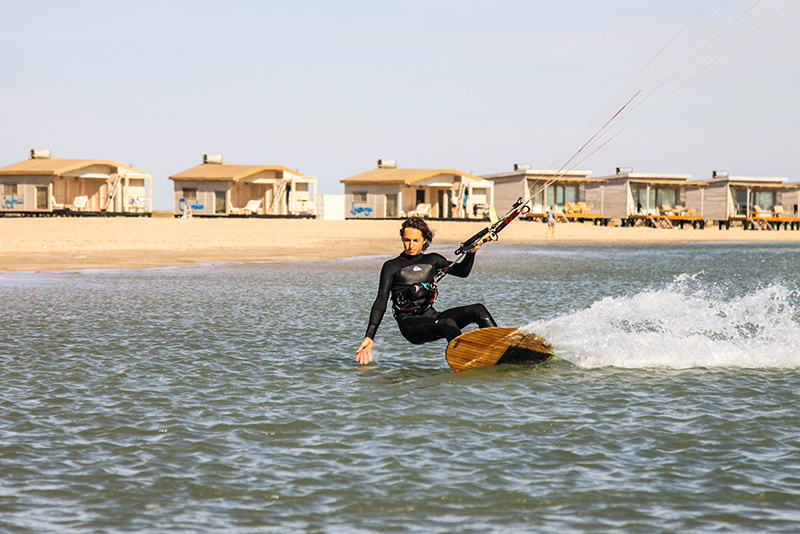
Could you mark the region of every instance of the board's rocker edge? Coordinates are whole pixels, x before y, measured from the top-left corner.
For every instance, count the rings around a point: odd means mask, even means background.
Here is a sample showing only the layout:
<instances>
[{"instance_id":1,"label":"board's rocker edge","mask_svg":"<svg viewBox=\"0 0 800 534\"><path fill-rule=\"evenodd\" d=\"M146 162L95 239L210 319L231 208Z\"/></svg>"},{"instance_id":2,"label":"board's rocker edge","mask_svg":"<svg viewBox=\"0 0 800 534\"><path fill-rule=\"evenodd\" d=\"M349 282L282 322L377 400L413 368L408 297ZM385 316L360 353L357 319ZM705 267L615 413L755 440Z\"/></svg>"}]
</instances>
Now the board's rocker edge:
<instances>
[{"instance_id":1,"label":"board's rocker edge","mask_svg":"<svg viewBox=\"0 0 800 534\"><path fill-rule=\"evenodd\" d=\"M554 356L551 345L541 336L510 327L492 327L473 330L460 335L449 343L446 352L446 359L451 368L455 371L471 368L505 364L524 365L535 365L543 363L549 360Z\"/></svg>"}]
</instances>

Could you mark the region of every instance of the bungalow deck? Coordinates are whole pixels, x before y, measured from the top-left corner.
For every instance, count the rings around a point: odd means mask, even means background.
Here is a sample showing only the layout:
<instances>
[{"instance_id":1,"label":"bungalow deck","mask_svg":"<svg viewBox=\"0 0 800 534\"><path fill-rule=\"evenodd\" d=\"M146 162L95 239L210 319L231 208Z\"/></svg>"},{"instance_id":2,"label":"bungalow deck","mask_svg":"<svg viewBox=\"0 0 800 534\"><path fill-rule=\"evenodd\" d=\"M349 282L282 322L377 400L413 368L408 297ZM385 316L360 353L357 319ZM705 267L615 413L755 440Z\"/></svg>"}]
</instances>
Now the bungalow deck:
<instances>
[{"instance_id":1,"label":"bungalow deck","mask_svg":"<svg viewBox=\"0 0 800 534\"><path fill-rule=\"evenodd\" d=\"M673 228L676 226L683 229L686 224L691 224L694 229L704 229L706 222L703 216L691 215L657 215L638 214L631 215L626 219L622 219L622 227L635 226L637 222L643 222L647 226L657 228Z\"/></svg>"},{"instance_id":2,"label":"bungalow deck","mask_svg":"<svg viewBox=\"0 0 800 534\"><path fill-rule=\"evenodd\" d=\"M741 222L745 230L778 230L782 229L787 230L800 230L800 218L782 215L780 216L763 216L755 217L737 216L724 220L718 221L720 230L725 227L728 230L733 222Z\"/></svg>"},{"instance_id":3,"label":"bungalow deck","mask_svg":"<svg viewBox=\"0 0 800 534\"><path fill-rule=\"evenodd\" d=\"M557 213L556 218L557 222L592 222L596 225L607 225L609 220L603 214L593 213ZM547 219L547 213L529 213L522 217L528 220L545 222Z\"/></svg>"}]
</instances>

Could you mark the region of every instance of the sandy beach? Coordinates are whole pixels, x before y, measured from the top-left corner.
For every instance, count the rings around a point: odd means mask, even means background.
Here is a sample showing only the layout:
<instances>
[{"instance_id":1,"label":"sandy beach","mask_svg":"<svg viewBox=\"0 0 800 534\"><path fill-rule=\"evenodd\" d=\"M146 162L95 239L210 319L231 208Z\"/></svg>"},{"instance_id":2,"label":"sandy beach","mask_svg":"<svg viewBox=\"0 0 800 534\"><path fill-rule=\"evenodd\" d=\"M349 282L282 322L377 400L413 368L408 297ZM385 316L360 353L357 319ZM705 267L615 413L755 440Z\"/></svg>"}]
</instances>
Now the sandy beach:
<instances>
[{"instance_id":1,"label":"sandy beach","mask_svg":"<svg viewBox=\"0 0 800 534\"><path fill-rule=\"evenodd\" d=\"M393 254L400 252L399 221L371 220L332 221L300 219L179 219L168 217L140 218L0 218L0 271L28 271L164 267L196 263L320 259L376 254ZM686 243L726 241L800 242L800 231L744 231L741 227L723 231L709 224L702 230L690 228L666 230L642 227L628 228L595 226L589 223L564 223L556 225L555 238L545 238L546 225L540 222L515 221L500 234L501 241L537 245L562 242L611 243ZM436 233L435 244L459 243L484 228L488 222L434 221L429 222Z\"/></svg>"}]
</instances>

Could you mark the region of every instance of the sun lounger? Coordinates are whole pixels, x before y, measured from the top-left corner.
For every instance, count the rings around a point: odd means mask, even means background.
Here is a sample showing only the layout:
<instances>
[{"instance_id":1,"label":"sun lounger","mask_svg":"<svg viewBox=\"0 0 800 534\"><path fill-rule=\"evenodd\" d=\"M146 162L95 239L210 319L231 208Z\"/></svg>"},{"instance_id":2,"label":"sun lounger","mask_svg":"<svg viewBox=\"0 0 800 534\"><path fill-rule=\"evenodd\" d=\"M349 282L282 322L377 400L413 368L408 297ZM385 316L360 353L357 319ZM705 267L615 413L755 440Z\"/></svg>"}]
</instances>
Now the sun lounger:
<instances>
[{"instance_id":1,"label":"sun lounger","mask_svg":"<svg viewBox=\"0 0 800 534\"><path fill-rule=\"evenodd\" d=\"M73 203L67 207L68 209L80 211L85 209L88 204L88 196L82 195L83 196L78 196L74 198Z\"/></svg>"},{"instance_id":2,"label":"sun lounger","mask_svg":"<svg viewBox=\"0 0 800 534\"><path fill-rule=\"evenodd\" d=\"M431 204L421 203L416 206L415 210L411 211L408 216L416 216L423 217L430 216L431 208Z\"/></svg>"},{"instance_id":3,"label":"sun lounger","mask_svg":"<svg viewBox=\"0 0 800 534\"><path fill-rule=\"evenodd\" d=\"M660 214L662 215L666 215L670 216L673 215L677 215L680 213L671 207L667 205L662 205L660 210Z\"/></svg>"},{"instance_id":4,"label":"sun lounger","mask_svg":"<svg viewBox=\"0 0 800 534\"><path fill-rule=\"evenodd\" d=\"M245 207L241 208L236 208L231 205L229 207L231 213L238 215L251 215L258 212L262 201L259 199L255 199L253 200L249 200Z\"/></svg>"},{"instance_id":5,"label":"sun lounger","mask_svg":"<svg viewBox=\"0 0 800 534\"><path fill-rule=\"evenodd\" d=\"M751 216L755 218L767 218L771 217L772 213L773 212L766 211L762 209L757 205L753 205L753 211Z\"/></svg>"},{"instance_id":6,"label":"sun lounger","mask_svg":"<svg viewBox=\"0 0 800 534\"><path fill-rule=\"evenodd\" d=\"M791 217L791 214L785 211L782 205L775 205L773 208L773 213L774 217L780 218L783 217Z\"/></svg>"},{"instance_id":7,"label":"sun lounger","mask_svg":"<svg viewBox=\"0 0 800 534\"><path fill-rule=\"evenodd\" d=\"M692 208L685 208L684 206L676 205L673 209L676 215L685 216L692 216L696 214L696 210Z\"/></svg>"}]
</instances>

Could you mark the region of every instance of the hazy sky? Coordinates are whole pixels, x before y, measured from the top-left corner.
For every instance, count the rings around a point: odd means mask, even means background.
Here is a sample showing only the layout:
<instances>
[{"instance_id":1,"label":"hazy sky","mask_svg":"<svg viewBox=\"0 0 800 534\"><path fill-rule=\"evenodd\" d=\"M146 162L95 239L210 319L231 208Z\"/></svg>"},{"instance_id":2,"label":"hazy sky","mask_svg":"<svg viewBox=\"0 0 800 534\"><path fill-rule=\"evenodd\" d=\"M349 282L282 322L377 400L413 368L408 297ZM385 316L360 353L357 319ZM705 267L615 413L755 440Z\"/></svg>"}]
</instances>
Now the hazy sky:
<instances>
[{"instance_id":1,"label":"hazy sky","mask_svg":"<svg viewBox=\"0 0 800 534\"><path fill-rule=\"evenodd\" d=\"M559 168L638 91L621 123L603 138L625 129L577 167L601 177L624 165L640 172L693 174L694 179L708 178L713 170L728 170L732 175L800 177L800 5L792 0L536 1L224 1L0 1L0 167L28 158L30 148L50 148L54 157L110 159L154 173L156 209L171 209L172 182L167 177L201 163L203 153L222 154L227 162L246 164L281 164L319 178L320 193L343 193L340 179L371 169L379 158L396 159L402 167L453 168L480 174L510 171L514 163L529 163L536 169ZM789 5L757 33L747 35Z\"/></svg>"}]
</instances>

